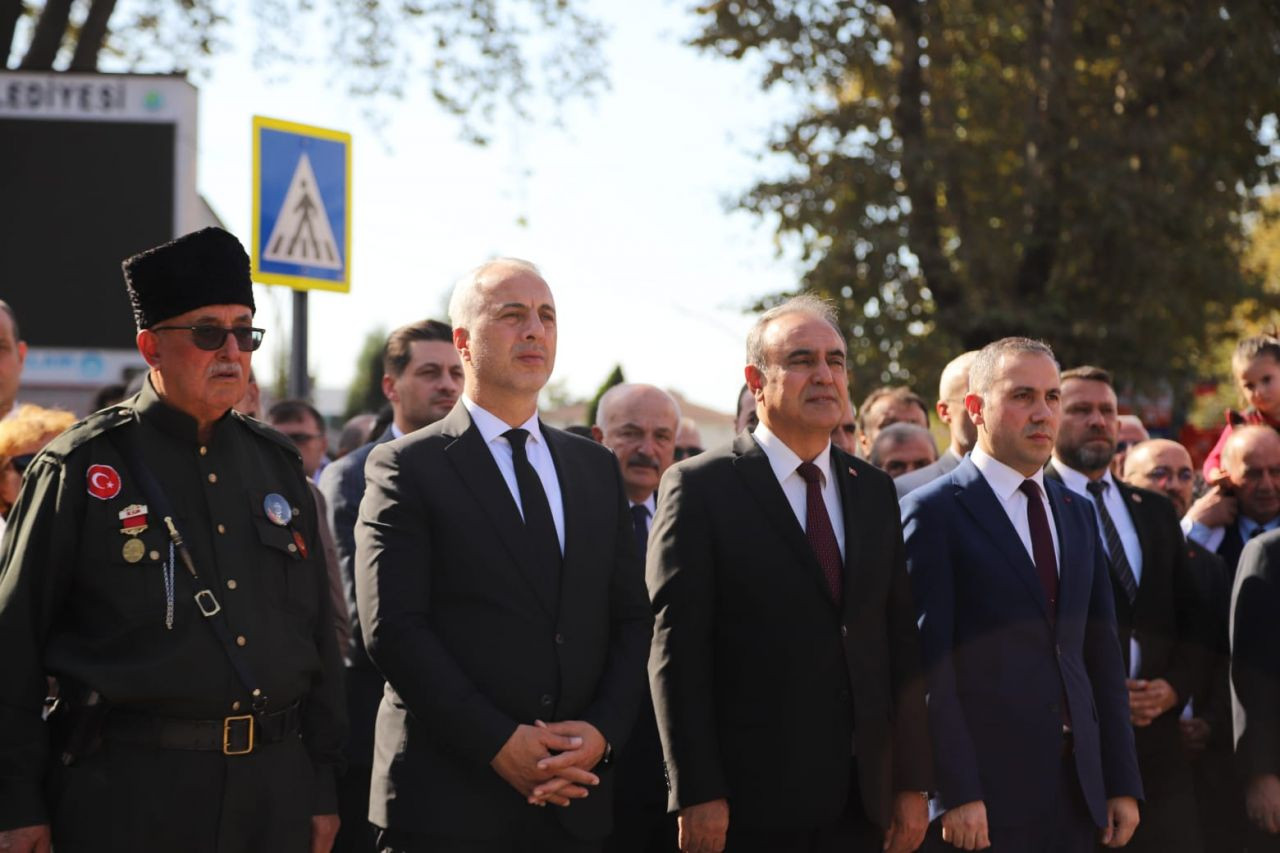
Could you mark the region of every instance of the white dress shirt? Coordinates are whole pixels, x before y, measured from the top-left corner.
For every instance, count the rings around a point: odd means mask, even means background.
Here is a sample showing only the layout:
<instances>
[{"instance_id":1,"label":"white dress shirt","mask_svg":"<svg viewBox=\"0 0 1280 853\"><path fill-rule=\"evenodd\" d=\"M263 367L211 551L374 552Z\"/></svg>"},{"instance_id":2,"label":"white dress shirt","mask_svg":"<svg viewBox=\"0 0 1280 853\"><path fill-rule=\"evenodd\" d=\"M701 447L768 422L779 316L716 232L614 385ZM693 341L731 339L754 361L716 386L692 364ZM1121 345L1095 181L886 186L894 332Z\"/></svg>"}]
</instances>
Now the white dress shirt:
<instances>
[{"instance_id":1,"label":"white dress shirt","mask_svg":"<svg viewBox=\"0 0 1280 853\"><path fill-rule=\"evenodd\" d=\"M1182 530L1188 539L1197 543L1207 550L1216 553L1225 538L1227 527L1210 527L1198 522L1194 522L1188 517L1184 517L1181 521ZM1280 516L1262 525L1246 516L1239 516L1236 523L1242 541L1246 543L1252 538L1261 533L1280 528Z\"/></svg>"},{"instance_id":2,"label":"white dress shirt","mask_svg":"<svg viewBox=\"0 0 1280 853\"><path fill-rule=\"evenodd\" d=\"M527 458L540 479L547 498L563 555L565 541L563 500L555 465L540 428L537 412L519 427L530 433L525 445ZM523 507L514 467L512 448L504 433L513 428L474 402L464 394L462 400L492 455L522 517Z\"/></svg>"},{"instance_id":3,"label":"white dress shirt","mask_svg":"<svg viewBox=\"0 0 1280 853\"><path fill-rule=\"evenodd\" d=\"M1140 539L1123 497L1108 468L1100 481L1108 484L1102 493L1104 503L1120 538L1123 550L1131 568L1136 583L1141 585L1143 558ZM1092 494L1088 492L1089 477L1067 466L1055 457L1054 464L1066 486L1087 500L1094 509L1100 540L1107 556L1104 526ZM1130 637L1130 678L1137 678L1141 663L1141 651L1138 639Z\"/></svg>"},{"instance_id":4,"label":"white dress shirt","mask_svg":"<svg viewBox=\"0 0 1280 853\"><path fill-rule=\"evenodd\" d=\"M979 446L975 446L969 456L991 488L1012 524L1034 566L1034 554L1027 510L1027 496L1020 490L1023 480L1030 479L1037 482L1051 533L1059 577L1061 577L1061 564L1060 549L1054 514L1045 489L1043 470L1037 470L1032 477L1027 477L991 456Z\"/></svg>"},{"instance_id":5,"label":"white dress shirt","mask_svg":"<svg viewBox=\"0 0 1280 853\"><path fill-rule=\"evenodd\" d=\"M797 471L803 460L779 438L772 434L762 422L751 435L764 452L779 483L802 529L807 529L807 483ZM831 447L829 442L813 461L822 476L822 497L843 559L845 552L845 543L843 515L840 491L832 469Z\"/></svg>"}]
</instances>

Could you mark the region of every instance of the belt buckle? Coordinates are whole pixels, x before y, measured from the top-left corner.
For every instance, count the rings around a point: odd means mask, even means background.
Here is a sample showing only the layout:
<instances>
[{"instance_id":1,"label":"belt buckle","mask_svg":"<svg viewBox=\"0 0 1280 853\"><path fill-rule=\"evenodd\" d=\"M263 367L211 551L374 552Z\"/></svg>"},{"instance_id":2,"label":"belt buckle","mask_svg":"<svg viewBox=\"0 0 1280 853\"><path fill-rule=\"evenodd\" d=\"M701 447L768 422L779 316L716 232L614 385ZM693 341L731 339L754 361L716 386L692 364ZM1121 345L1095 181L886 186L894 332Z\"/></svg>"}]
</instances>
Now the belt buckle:
<instances>
[{"instance_id":1,"label":"belt buckle","mask_svg":"<svg viewBox=\"0 0 1280 853\"><path fill-rule=\"evenodd\" d=\"M230 716L223 719L222 751L224 755L231 756L249 754L255 749L255 724L254 715L248 715ZM247 745L242 749L232 748L232 733L233 724L247 721L248 726Z\"/></svg>"}]
</instances>

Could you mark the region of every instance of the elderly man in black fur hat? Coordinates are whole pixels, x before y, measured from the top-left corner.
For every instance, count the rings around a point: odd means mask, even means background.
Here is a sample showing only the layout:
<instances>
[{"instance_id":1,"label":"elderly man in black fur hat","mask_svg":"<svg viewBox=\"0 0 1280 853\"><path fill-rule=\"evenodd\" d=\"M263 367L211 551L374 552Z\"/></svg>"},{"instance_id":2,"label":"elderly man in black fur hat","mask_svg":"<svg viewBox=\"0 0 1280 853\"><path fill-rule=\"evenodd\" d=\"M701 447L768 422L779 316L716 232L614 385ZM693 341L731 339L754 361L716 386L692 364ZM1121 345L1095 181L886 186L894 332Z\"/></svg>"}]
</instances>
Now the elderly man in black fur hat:
<instances>
[{"instance_id":1,"label":"elderly man in black fur hat","mask_svg":"<svg viewBox=\"0 0 1280 853\"><path fill-rule=\"evenodd\" d=\"M137 346L151 369L140 393L71 427L30 464L0 552L0 836L0 850L189 853L329 850L338 827L334 783L345 726L340 671L316 512L302 475L298 453L288 439L230 409L243 393L263 331L252 326L254 308L248 258L236 237L212 227L127 259L123 267L137 325ZM56 703L44 701L56 681Z\"/></svg>"}]
</instances>

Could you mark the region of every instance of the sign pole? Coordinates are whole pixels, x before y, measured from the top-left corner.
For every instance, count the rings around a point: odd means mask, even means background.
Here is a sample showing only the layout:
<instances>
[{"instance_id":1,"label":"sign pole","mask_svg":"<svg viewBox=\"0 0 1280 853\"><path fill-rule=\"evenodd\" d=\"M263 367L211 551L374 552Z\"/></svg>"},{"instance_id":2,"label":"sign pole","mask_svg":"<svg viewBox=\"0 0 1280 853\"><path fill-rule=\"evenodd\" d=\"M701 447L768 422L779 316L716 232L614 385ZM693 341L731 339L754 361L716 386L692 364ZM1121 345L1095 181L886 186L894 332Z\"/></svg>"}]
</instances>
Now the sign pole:
<instances>
[{"instance_id":1,"label":"sign pole","mask_svg":"<svg viewBox=\"0 0 1280 853\"><path fill-rule=\"evenodd\" d=\"M295 288L292 293L293 316L292 325L292 346L290 356L290 367L288 389L289 397L296 399L307 399L309 394L308 357L308 291Z\"/></svg>"}]
</instances>

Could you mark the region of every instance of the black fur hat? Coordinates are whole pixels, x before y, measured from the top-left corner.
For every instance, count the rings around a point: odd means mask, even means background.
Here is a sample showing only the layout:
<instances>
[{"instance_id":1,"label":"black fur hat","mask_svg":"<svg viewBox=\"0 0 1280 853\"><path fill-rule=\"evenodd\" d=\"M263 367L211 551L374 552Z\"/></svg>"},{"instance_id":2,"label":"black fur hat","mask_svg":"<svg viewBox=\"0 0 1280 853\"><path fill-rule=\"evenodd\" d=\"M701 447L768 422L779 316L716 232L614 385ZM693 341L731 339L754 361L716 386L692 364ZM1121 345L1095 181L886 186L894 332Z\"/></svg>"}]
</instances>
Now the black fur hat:
<instances>
[{"instance_id":1,"label":"black fur hat","mask_svg":"<svg viewBox=\"0 0 1280 853\"><path fill-rule=\"evenodd\" d=\"M245 305L255 312L249 258L237 237L217 227L207 227L123 260L122 268L137 328L146 329L178 315L203 306L225 304Z\"/></svg>"}]
</instances>

